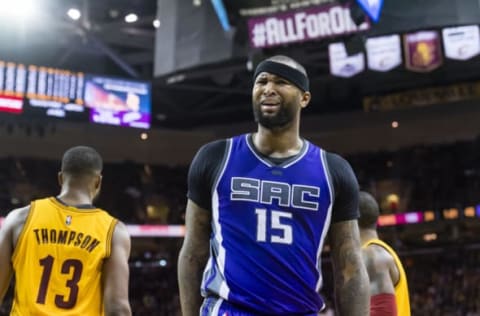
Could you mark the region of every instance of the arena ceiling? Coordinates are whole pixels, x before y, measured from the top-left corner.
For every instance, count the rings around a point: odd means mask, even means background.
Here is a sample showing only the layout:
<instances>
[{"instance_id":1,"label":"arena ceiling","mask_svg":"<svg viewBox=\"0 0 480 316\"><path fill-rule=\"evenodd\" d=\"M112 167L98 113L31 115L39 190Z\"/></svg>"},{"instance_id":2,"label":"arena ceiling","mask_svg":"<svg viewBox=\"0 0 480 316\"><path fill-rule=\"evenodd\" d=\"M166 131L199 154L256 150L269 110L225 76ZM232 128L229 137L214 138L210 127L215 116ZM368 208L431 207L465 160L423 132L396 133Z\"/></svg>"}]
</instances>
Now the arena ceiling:
<instances>
[{"instance_id":1,"label":"arena ceiling","mask_svg":"<svg viewBox=\"0 0 480 316\"><path fill-rule=\"evenodd\" d=\"M478 56L467 62L448 62L438 70L428 73L412 73L401 67L388 73L364 72L350 79L334 78L329 73L328 41L319 41L259 50L245 48L246 35L241 33L241 17L233 17L232 23L237 23L237 33L234 40L240 43L245 52L223 61L180 70L154 79L153 71L155 59L155 35L157 30L152 24L158 15L157 0L43 0L43 9L38 12L42 18L35 25L25 26L9 34L5 31L13 29L12 25L2 25L4 32L0 32L0 40L11 43L8 47L0 48L2 59L36 63L42 65L124 77L151 80L153 93L153 127L186 129L204 125L245 121L250 119L251 64L263 57L276 54L285 54L294 57L306 66L310 76L313 98L311 106L307 110L307 115L362 110L362 97L413 88L428 87L462 81L471 81L479 78L480 64ZM403 20L396 12L401 4L390 4L386 1L383 19ZM83 13L79 21L73 21L65 15L70 7L76 7ZM194 6L211 6L211 1L201 0L187 0ZM124 16L130 13L138 14L138 20L134 23L125 23ZM362 36L349 36L340 39L353 43L361 41ZM279 3L301 2L296 0L273 1L262 2ZM233 1L224 1L228 5L232 5Z\"/></svg>"}]
</instances>

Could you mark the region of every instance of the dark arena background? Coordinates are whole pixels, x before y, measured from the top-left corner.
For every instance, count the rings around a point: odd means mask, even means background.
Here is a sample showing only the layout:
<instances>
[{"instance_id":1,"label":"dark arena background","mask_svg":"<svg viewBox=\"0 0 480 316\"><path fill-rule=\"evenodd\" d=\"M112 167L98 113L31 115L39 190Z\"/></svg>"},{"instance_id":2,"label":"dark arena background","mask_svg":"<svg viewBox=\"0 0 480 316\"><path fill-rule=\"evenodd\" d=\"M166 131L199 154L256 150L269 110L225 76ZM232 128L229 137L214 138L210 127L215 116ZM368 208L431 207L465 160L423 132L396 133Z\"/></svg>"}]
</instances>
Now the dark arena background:
<instances>
[{"instance_id":1,"label":"dark arena background","mask_svg":"<svg viewBox=\"0 0 480 316\"><path fill-rule=\"evenodd\" d=\"M0 223L11 209L27 204L32 199L59 193L56 178L61 154L70 146L82 144L95 147L105 159L104 186L97 204L126 223L132 236L130 295L133 315L180 315L176 269L178 251L182 243L188 166L199 147L209 141L255 130L251 107L252 69L265 57L283 53L296 59L307 68L313 100L302 116L302 136L327 150L341 154L351 163L362 189L372 192L381 206L379 234L397 250L406 268L414 316L480 316L480 6L477 0L332 1L328 0L68 0L16 0L0 9ZM333 305L331 269L327 244L323 253L324 285L322 292L330 309ZM12 297L11 290L0 310L0 315L8 315Z\"/></svg>"}]
</instances>

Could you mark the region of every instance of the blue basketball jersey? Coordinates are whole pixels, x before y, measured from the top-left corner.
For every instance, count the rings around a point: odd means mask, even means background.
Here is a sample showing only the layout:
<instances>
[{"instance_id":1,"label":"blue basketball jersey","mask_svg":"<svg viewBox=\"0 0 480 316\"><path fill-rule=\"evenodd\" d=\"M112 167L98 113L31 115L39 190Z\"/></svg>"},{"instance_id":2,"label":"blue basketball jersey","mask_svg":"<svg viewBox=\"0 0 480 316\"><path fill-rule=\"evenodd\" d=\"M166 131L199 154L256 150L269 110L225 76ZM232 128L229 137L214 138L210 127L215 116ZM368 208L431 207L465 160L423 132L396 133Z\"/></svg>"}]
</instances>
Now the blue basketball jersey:
<instances>
[{"instance_id":1,"label":"blue basketball jersey","mask_svg":"<svg viewBox=\"0 0 480 316\"><path fill-rule=\"evenodd\" d=\"M324 151L306 140L300 153L276 166L262 156L253 148L248 135L242 135L228 140L226 153L212 191L212 229L210 257L203 275L202 295L206 297L218 297L253 314L287 315L316 313L324 307L324 303L318 292L322 284L321 267L321 252L325 237L330 224L333 196Z\"/></svg>"}]
</instances>

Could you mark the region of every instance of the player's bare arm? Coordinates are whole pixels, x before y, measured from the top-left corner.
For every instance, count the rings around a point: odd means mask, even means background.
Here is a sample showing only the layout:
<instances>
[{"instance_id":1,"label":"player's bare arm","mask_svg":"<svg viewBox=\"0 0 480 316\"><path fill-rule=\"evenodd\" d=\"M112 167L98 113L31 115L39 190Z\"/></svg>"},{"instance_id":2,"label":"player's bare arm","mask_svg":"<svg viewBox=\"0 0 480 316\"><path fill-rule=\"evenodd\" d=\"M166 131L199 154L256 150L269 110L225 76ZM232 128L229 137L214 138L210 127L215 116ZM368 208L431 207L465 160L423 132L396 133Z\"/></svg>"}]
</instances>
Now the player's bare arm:
<instances>
[{"instance_id":1,"label":"player's bare arm","mask_svg":"<svg viewBox=\"0 0 480 316\"><path fill-rule=\"evenodd\" d=\"M395 281L392 278L391 272L392 268L396 270L394 260L382 247L375 245L371 245L363 249L363 256L370 280L370 287L371 295L382 294L395 294L394 285ZM397 276L396 280L398 280L398 271Z\"/></svg>"},{"instance_id":2,"label":"player's bare arm","mask_svg":"<svg viewBox=\"0 0 480 316\"><path fill-rule=\"evenodd\" d=\"M187 204L186 215L186 232L184 241L179 255L178 264L178 275L180 298L182 311L182 315L187 316L198 316L202 301L200 293L201 279L209 254L209 241L211 229L210 223L211 219L211 213L189 200Z\"/></svg>"},{"instance_id":3,"label":"player's bare arm","mask_svg":"<svg viewBox=\"0 0 480 316\"><path fill-rule=\"evenodd\" d=\"M0 229L0 306L3 301L4 296L8 289L13 272L11 261L12 255L19 236L22 230L30 209L28 205L27 207L16 209L10 212L5 219L1 228Z\"/></svg>"},{"instance_id":4,"label":"player's bare arm","mask_svg":"<svg viewBox=\"0 0 480 316\"><path fill-rule=\"evenodd\" d=\"M131 310L128 298L128 290L129 272L128 259L130 255L131 241L126 227L123 223L119 222L116 225L112 238L111 251L110 257L105 260L103 268L104 299L105 313L108 316L131 316Z\"/></svg>"},{"instance_id":5,"label":"player's bare arm","mask_svg":"<svg viewBox=\"0 0 480 316\"><path fill-rule=\"evenodd\" d=\"M369 281L366 269L363 262L361 252L358 226L356 220L348 220L331 224L329 237L331 248L332 261L334 266L335 276L335 293L337 309L340 316L365 316L369 315L370 304Z\"/></svg>"}]
</instances>

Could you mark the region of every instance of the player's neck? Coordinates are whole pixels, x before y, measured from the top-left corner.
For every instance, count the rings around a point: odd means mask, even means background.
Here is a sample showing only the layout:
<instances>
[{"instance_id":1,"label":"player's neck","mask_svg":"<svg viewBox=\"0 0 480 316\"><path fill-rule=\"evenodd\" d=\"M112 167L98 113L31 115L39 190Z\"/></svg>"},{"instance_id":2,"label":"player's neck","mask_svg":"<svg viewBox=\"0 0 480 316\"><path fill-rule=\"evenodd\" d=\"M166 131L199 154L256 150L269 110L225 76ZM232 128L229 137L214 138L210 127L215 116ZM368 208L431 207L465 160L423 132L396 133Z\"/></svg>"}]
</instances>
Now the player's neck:
<instances>
[{"instance_id":1,"label":"player's neck","mask_svg":"<svg viewBox=\"0 0 480 316\"><path fill-rule=\"evenodd\" d=\"M288 157L293 156L299 153L303 145L303 141L300 137L298 131L289 129L287 130L278 131L267 129L259 126L257 133L252 133L252 140L254 145L258 151L267 156L278 158Z\"/></svg>"},{"instance_id":2,"label":"player's neck","mask_svg":"<svg viewBox=\"0 0 480 316\"><path fill-rule=\"evenodd\" d=\"M360 233L361 243L362 245L372 239L377 239L379 238L377 233L375 230L369 229L360 229Z\"/></svg>"},{"instance_id":3,"label":"player's neck","mask_svg":"<svg viewBox=\"0 0 480 316\"><path fill-rule=\"evenodd\" d=\"M81 190L77 190L66 188L65 190L63 187L61 193L56 197L59 199L65 204L74 206L77 205L88 205L93 203L93 199L89 193Z\"/></svg>"}]
</instances>

